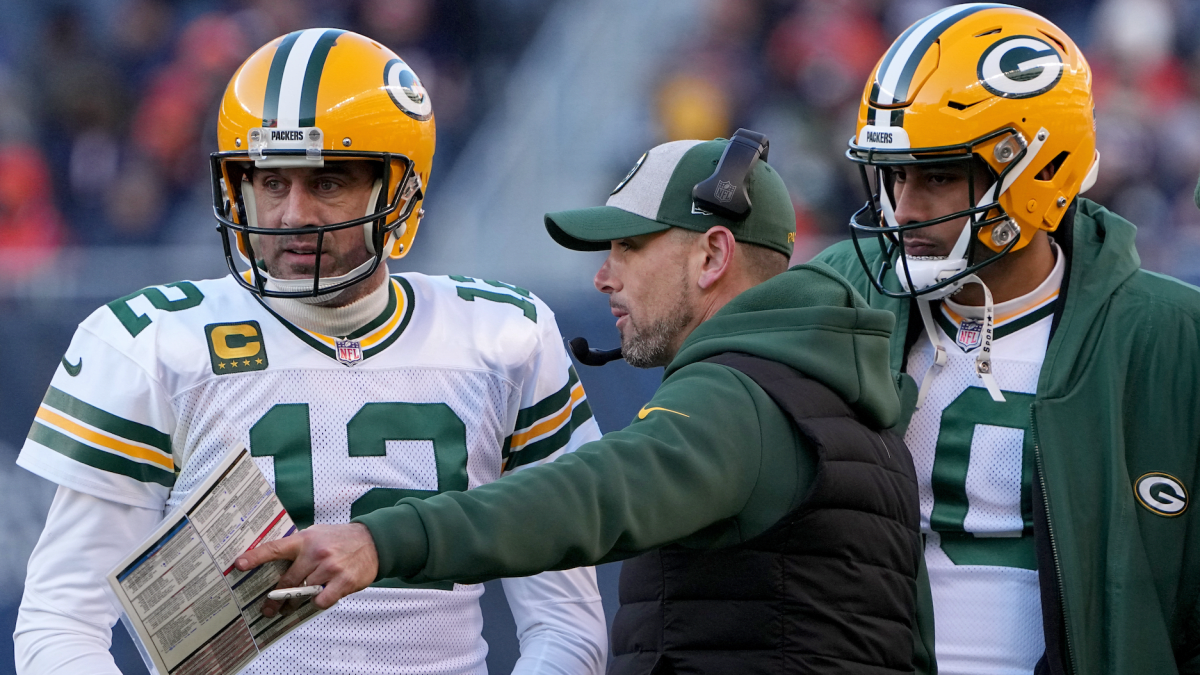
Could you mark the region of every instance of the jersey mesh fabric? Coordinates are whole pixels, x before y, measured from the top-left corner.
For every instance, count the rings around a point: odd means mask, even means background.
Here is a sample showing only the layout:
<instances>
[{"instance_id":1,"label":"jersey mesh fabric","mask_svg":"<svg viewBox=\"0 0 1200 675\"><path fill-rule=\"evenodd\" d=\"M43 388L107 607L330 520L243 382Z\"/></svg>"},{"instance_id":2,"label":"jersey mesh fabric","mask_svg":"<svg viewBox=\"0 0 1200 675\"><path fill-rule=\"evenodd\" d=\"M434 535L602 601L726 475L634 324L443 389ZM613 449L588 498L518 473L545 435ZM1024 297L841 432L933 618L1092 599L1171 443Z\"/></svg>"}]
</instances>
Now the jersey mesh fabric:
<instances>
[{"instance_id":1,"label":"jersey mesh fabric","mask_svg":"<svg viewBox=\"0 0 1200 675\"><path fill-rule=\"evenodd\" d=\"M224 377L193 388L175 399L181 422L173 439L174 447L183 449L184 466L166 506L170 510L184 500L232 445L241 442L251 448L250 428L277 405L307 405L311 437L315 523L349 522L352 503L373 487L437 490L438 484L432 441L387 441L385 457L349 457L347 426L364 405L375 402L446 403L465 424L469 488L498 479L507 412L516 393L512 385L494 373L417 367L388 370L284 370ZM372 588L348 598L269 649L246 672L251 674L285 672L342 673L485 673L486 644L481 637L482 618L477 601L483 590L480 585L455 585L454 591ZM274 485L276 457L259 456L254 459Z\"/></svg>"},{"instance_id":2,"label":"jersey mesh fabric","mask_svg":"<svg viewBox=\"0 0 1200 675\"><path fill-rule=\"evenodd\" d=\"M941 467L953 462L966 463L965 477L949 482L944 471L938 471L938 493L965 491L967 506L960 527L980 541L992 537L1018 537L1023 531L1023 509L1030 510L1030 487L1022 471L1033 460L1024 447L1030 421L1027 400L1018 395L1035 393L1052 321L1049 316L1027 327L993 341L992 369L1008 403L992 402L975 371L975 352L965 352L938 326L938 336L947 352L948 362L934 378L924 404L913 416L904 439L912 454L918 480L923 533L927 535L925 552L934 604L936 652L939 673L944 675L969 674L1012 675L1029 674L1045 650L1037 570L993 564L955 564L944 548L942 535L931 524L935 507L935 459ZM910 351L907 372L920 382L933 361L933 346L923 336ZM1020 428L983 423L996 417L1001 406L1007 406L1008 418L1022 420ZM957 401L956 414L943 423L943 411ZM952 438L969 438L969 448L956 446ZM938 458L938 442L943 433L947 435ZM973 429L953 429L968 423ZM1023 533L1031 545L1032 533Z\"/></svg>"}]
</instances>

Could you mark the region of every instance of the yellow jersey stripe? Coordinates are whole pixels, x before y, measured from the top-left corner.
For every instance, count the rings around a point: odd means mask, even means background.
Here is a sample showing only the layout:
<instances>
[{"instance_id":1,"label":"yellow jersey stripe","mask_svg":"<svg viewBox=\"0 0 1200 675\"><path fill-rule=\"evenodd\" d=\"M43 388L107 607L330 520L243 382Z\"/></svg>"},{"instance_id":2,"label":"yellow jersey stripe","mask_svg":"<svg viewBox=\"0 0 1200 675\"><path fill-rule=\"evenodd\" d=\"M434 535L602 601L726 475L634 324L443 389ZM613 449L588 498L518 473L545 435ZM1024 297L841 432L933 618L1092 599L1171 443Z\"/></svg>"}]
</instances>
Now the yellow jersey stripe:
<instances>
[{"instance_id":1,"label":"yellow jersey stripe","mask_svg":"<svg viewBox=\"0 0 1200 675\"><path fill-rule=\"evenodd\" d=\"M358 339L360 346L364 349L371 347L387 339L396 328L405 314L408 298L395 280L391 280L397 296L397 303L396 310L391 318L383 325L368 335ZM331 347L335 346L336 338L307 330L296 326L315 339Z\"/></svg>"},{"instance_id":2,"label":"yellow jersey stripe","mask_svg":"<svg viewBox=\"0 0 1200 675\"><path fill-rule=\"evenodd\" d=\"M510 447L511 451L515 451L534 440L542 436L557 430L569 421L574 408L586 397L581 383L577 383L571 392L570 398L563 408L552 416L545 419L533 425L526 431L512 435Z\"/></svg>"},{"instance_id":3,"label":"yellow jersey stripe","mask_svg":"<svg viewBox=\"0 0 1200 675\"><path fill-rule=\"evenodd\" d=\"M168 471L174 472L174 464L172 458L165 456L158 452L144 447L132 444L104 434L84 426L42 405L36 414L36 418L62 431L68 432L81 439L107 450L152 463L160 466Z\"/></svg>"},{"instance_id":4,"label":"yellow jersey stripe","mask_svg":"<svg viewBox=\"0 0 1200 675\"><path fill-rule=\"evenodd\" d=\"M388 337L394 330L404 315L408 300L406 295L395 280L391 280L398 300L395 313L388 322L371 333L360 338L360 343L363 348L372 347Z\"/></svg>"},{"instance_id":5,"label":"yellow jersey stripe","mask_svg":"<svg viewBox=\"0 0 1200 675\"><path fill-rule=\"evenodd\" d=\"M994 325L998 326L1006 322L1036 311L1057 298L1059 294L1059 289L1056 289L1044 298L1025 308L994 319ZM964 318L949 308L945 302L942 302L941 307L945 315L957 324L961 324Z\"/></svg>"}]
</instances>

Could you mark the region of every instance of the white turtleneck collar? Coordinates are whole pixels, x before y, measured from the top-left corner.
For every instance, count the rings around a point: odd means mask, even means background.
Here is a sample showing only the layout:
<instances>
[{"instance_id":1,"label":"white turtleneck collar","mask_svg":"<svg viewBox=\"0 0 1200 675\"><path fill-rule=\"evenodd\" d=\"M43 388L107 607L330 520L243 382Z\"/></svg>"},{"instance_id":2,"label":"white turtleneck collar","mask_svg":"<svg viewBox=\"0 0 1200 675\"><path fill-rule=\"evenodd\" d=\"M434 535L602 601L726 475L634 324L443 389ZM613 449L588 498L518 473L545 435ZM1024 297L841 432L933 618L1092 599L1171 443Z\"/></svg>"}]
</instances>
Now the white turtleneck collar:
<instances>
[{"instance_id":1,"label":"white turtleneck collar","mask_svg":"<svg viewBox=\"0 0 1200 675\"><path fill-rule=\"evenodd\" d=\"M296 299L269 297L263 298L272 310L286 320L303 329L328 336L339 337L347 336L379 316L387 308L390 292L390 277L385 276L383 282L369 294L350 304L339 307L328 307L308 304Z\"/></svg>"},{"instance_id":2,"label":"white turtleneck collar","mask_svg":"<svg viewBox=\"0 0 1200 675\"><path fill-rule=\"evenodd\" d=\"M1032 291L1019 297L994 305L993 310L995 316L1000 317L1019 315L1041 303L1061 286L1065 271L1064 255L1052 238L1050 241L1055 258L1055 264L1047 278L1036 288ZM984 314L984 307L965 305L955 302L950 298L945 298L944 303L950 310L961 316L971 318L981 318Z\"/></svg>"}]
</instances>

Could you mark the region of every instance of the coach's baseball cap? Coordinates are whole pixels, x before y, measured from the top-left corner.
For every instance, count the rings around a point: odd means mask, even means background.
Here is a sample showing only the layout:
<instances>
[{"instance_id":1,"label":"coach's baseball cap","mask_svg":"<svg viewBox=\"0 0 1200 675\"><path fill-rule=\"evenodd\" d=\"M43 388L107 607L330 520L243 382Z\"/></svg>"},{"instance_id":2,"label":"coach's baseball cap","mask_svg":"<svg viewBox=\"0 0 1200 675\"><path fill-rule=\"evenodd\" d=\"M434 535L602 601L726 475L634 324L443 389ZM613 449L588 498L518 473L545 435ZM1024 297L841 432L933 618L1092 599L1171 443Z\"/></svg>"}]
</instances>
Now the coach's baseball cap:
<instances>
[{"instance_id":1,"label":"coach's baseball cap","mask_svg":"<svg viewBox=\"0 0 1200 675\"><path fill-rule=\"evenodd\" d=\"M747 180L747 191L752 207L745 220L737 221L707 212L692 201L692 188L713 174L729 141L724 138L710 141L682 140L656 146L643 155L613 191L604 206L555 212L545 214L545 225L552 238L564 247L582 251L608 250L610 240L663 231L673 226L704 233L715 225L727 226L737 241L760 245L790 256L794 245L796 218L789 193L778 173L764 161L756 161Z\"/></svg>"}]
</instances>

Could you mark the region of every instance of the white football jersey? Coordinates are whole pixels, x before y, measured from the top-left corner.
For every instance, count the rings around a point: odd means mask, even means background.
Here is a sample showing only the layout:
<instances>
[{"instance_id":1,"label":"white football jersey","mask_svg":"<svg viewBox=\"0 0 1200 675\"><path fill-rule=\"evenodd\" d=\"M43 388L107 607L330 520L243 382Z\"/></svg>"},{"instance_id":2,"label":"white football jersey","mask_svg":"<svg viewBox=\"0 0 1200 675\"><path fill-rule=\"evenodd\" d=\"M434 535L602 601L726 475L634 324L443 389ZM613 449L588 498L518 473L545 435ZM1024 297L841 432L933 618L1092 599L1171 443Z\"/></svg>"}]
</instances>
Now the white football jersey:
<instances>
[{"instance_id":1,"label":"white football jersey","mask_svg":"<svg viewBox=\"0 0 1200 675\"><path fill-rule=\"evenodd\" d=\"M474 488L508 472L550 460L601 436L549 308L527 291L498 282L407 273L389 278L390 300L384 313L344 339L311 333L285 321L230 277L149 288L103 306L80 325L35 419L17 464L58 484L104 499L168 512L181 503L230 449L244 442L297 524L340 523L407 497ZM263 654L246 672L383 673L482 673L487 647L481 636L480 585L437 584L416 588L386 580L346 599Z\"/></svg>"},{"instance_id":2,"label":"white football jersey","mask_svg":"<svg viewBox=\"0 0 1200 675\"><path fill-rule=\"evenodd\" d=\"M915 412L905 435L915 466L919 487L922 532L926 535L925 555L934 605L936 656L941 675L977 674L1002 675L1031 674L1045 648L1033 531L1031 490L1035 464L1030 411L1045 355L1063 271L1061 252L1053 273L1032 293L996 306L992 358L993 372L1006 401L993 401L976 372L976 350L981 347L982 308L964 307L949 301L931 303L931 310L949 360L933 378L923 406ZM909 352L906 371L920 383L935 359L932 343L923 334Z\"/></svg>"}]
</instances>

